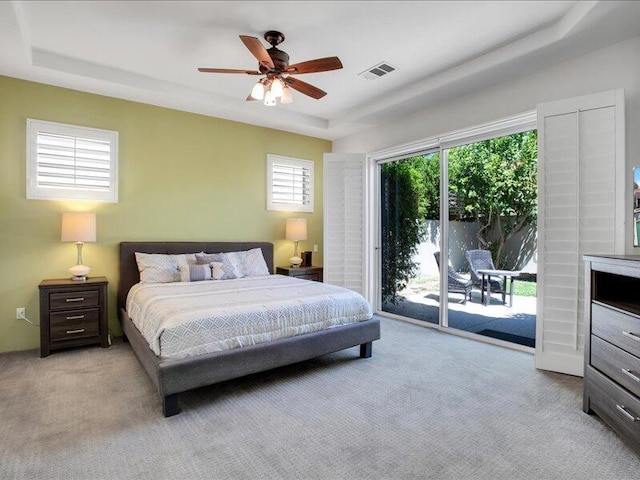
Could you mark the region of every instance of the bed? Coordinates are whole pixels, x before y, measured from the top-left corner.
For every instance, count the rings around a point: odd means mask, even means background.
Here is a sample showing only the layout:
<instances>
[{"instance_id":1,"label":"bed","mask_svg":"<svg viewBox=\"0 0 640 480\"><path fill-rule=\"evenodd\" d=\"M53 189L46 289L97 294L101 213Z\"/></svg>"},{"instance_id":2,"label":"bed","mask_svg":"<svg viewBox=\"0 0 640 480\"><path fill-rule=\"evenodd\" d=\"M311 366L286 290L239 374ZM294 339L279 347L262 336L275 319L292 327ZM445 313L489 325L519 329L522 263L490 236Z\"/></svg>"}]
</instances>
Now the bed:
<instances>
[{"instance_id":1,"label":"bed","mask_svg":"<svg viewBox=\"0 0 640 480\"><path fill-rule=\"evenodd\" d=\"M299 362L330 353L360 345L359 353L361 358L372 357L372 342L380 338L380 324L378 319L371 317L354 322L323 329L234 348L200 353L192 351L181 358L173 358L169 355L157 355L158 346L148 342L149 334L143 334L130 317L127 308L127 298L131 289L139 285L140 277L135 252L150 254L188 254L202 252L212 253L245 251L260 248L269 272L273 274L273 244L264 242L121 242L119 258L120 275L117 295L118 311L125 338L130 344L141 364L155 385L162 399L162 410L165 417L179 413L179 394L192 389ZM279 283L287 281L308 282L303 280L287 278L270 274L265 280ZM307 284L307 288L316 288L320 286ZM201 284L215 282L197 282Z\"/></svg>"}]
</instances>

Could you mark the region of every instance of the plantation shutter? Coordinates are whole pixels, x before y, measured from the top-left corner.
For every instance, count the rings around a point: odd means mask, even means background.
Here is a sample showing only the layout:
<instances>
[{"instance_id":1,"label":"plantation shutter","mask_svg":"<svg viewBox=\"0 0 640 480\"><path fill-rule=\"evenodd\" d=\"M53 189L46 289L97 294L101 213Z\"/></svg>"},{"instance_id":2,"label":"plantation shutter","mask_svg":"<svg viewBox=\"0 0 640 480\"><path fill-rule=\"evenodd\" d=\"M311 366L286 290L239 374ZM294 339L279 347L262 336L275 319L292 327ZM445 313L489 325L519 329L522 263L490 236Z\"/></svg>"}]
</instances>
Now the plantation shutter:
<instances>
[{"instance_id":1,"label":"plantation shutter","mask_svg":"<svg viewBox=\"0 0 640 480\"><path fill-rule=\"evenodd\" d=\"M583 375L584 335L584 254L624 254L624 200L625 196L624 115L624 102L622 90L618 90L544 104L538 106L539 207L538 230L538 297L535 359L537 368L575 375Z\"/></svg>"},{"instance_id":2,"label":"plantation shutter","mask_svg":"<svg viewBox=\"0 0 640 480\"><path fill-rule=\"evenodd\" d=\"M306 212L314 212L314 192L313 188L314 178L314 165L313 161L290 158L274 155L267 155L267 210Z\"/></svg>"},{"instance_id":3,"label":"plantation shutter","mask_svg":"<svg viewBox=\"0 0 640 480\"><path fill-rule=\"evenodd\" d=\"M366 247L365 242L366 208L366 159L364 154L325 154L323 167L324 177L324 267L323 276L325 282L351 289L365 296L366 286Z\"/></svg>"},{"instance_id":4,"label":"plantation shutter","mask_svg":"<svg viewBox=\"0 0 640 480\"><path fill-rule=\"evenodd\" d=\"M27 187L28 198L39 199L77 199L82 200L117 201L116 175L117 143L117 132L89 128L28 119L28 183Z\"/></svg>"}]
</instances>

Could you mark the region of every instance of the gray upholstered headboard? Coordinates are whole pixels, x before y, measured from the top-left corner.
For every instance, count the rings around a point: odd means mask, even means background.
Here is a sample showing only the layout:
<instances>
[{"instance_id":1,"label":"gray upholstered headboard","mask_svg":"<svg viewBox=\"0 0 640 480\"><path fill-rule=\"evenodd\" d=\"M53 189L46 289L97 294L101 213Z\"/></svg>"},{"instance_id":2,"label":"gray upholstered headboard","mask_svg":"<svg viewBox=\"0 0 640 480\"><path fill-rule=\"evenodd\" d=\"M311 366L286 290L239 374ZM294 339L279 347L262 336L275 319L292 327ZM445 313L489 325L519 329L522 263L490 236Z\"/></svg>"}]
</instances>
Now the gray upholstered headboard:
<instances>
[{"instance_id":1,"label":"gray upholstered headboard","mask_svg":"<svg viewBox=\"0 0 640 480\"><path fill-rule=\"evenodd\" d=\"M132 286L139 282L139 272L135 257L135 252L168 254L191 253L205 252L210 253L241 251L257 248L261 248L270 273L274 273L273 244L265 242L121 242L119 257L119 279L117 299L118 303L118 315L120 315L120 309L125 307L127 294Z\"/></svg>"}]
</instances>

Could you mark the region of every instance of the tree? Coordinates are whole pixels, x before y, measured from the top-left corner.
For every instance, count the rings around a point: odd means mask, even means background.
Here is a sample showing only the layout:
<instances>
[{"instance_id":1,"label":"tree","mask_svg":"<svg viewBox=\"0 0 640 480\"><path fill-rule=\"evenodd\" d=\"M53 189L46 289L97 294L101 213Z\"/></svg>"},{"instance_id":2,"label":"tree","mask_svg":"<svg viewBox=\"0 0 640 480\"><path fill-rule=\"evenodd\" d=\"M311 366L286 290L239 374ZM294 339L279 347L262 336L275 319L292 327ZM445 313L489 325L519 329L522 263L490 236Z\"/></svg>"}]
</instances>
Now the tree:
<instances>
[{"instance_id":1,"label":"tree","mask_svg":"<svg viewBox=\"0 0 640 480\"><path fill-rule=\"evenodd\" d=\"M534 130L453 148L448 151L449 179L451 199L453 206L450 210L450 220L476 221L479 227L477 235L478 247L490 250L498 268L503 267L505 243L515 234L536 221L537 215L537 132Z\"/></svg>"},{"instance_id":2,"label":"tree","mask_svg":"<svg viewBox=\"0 0 640 480\"><path fill-rule=\"evenodd\" d=\"M425 157L420 156L383 164L381 168L381 184L382 206L381 213L383 254L382 259L382 302L398 303L398 293L404 289L411 278L415 276L417 266L413 261L418 246L424 239L425 230L423 220L429 205L426 192L433 182L426 182Z\"/></svg>"}]
</instances>

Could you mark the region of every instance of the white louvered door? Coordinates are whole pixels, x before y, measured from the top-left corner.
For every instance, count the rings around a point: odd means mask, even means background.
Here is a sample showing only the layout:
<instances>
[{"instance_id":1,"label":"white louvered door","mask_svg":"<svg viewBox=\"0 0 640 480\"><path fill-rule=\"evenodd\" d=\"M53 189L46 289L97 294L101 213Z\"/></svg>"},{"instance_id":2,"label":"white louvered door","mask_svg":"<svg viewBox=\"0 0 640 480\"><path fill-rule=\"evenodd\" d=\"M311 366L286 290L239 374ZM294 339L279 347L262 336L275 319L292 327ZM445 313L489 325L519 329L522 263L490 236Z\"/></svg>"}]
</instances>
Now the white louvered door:
<instances>
[{"instance_id":1,"label":"white louvered door","mask_svg":"<svg viewBox=\"0 0 640 480\"><path fill-rule=\"evenodd\" d=\"M584 335L584 267L582 258L584 254L624 254L625 209L624 102L622 90L617 90L540 105L538 109L539 205L538 232L538 298L536 340L536 367L574 375L583 375Z\"/></svg>"},{"instance_id":2,"label":"white louvered door","mask_svg":"<svg viewBox=\"0 0 640 480\"><path fill-rule=\"evenodd\" d=\"M366 296L366 220L366 203L367 188L365 180L366 176L366 157L362 154L325 154L323 166L324 204L324 282L348 288Z\"/></svg>"}]
</instances>

